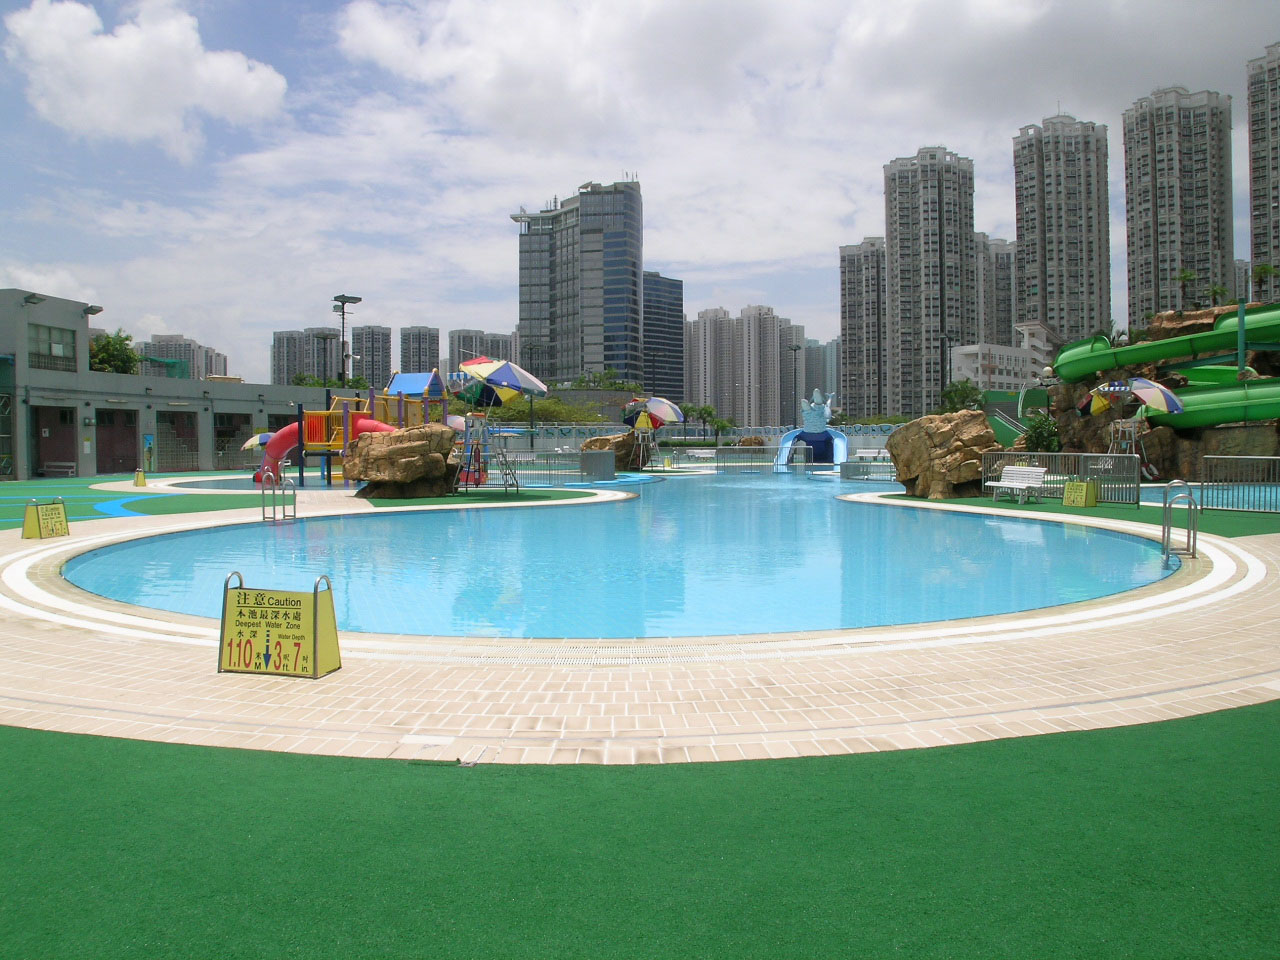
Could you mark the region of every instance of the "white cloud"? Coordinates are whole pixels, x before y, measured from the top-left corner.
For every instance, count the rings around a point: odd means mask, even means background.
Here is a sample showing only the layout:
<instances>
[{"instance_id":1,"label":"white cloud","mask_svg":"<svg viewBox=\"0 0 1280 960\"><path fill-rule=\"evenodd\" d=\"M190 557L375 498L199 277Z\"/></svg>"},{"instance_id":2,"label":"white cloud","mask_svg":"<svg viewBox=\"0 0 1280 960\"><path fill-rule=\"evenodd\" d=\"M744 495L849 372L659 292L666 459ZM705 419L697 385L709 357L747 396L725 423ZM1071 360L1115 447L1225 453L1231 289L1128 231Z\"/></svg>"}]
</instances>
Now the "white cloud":
<instances>
[{"instance_id":1,"label":"white cloud","mask_svg":"<svg viewBox=\"0 0 1280 960\"><path fill-rule=\"evenodd\" d=\"M9 61L26 76L28 100L41 117L67 131L86 138L111 138L134 142L156 141L173 157L189 163L202 144L201 115L237 125L260 122L280 112L286 87L285 79L272 68L233 51L206 51L195 18L167 0L141 0L131 18L107 34L95 9L82 3L34 0L29 7L9 14L4 21L9 33L3 48Z\"/></svg>"}]
</instances>

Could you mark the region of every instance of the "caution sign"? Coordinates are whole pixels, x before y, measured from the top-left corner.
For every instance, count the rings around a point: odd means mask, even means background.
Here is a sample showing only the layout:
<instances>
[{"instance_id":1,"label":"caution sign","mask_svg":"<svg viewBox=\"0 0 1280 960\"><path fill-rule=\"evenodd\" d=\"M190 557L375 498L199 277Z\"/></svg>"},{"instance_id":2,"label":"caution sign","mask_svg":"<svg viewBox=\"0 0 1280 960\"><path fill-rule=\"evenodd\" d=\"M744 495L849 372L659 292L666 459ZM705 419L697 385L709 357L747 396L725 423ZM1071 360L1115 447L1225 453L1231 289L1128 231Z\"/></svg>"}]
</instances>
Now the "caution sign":
<instances>
[{"instance_id":1,"label":"caution sign","mask_svg":"<svg viewBox=\"0 0 1280 960\"><path fill-rule=\"evenodd\" d=\"M1063 501L1063 506L1088 507L1093 507L1097 505L1098 485L1095 481L1070 481L1064 484Z\"/></svg>"},{"instance_id":2,"label":"caution sign","mask_svg":"<svg viewBox=\"0 0 1280 960\"><path fill-rule=\"evenodd\" d=\"M22 538L49 538L69 535L69 526L64 502L59 498L49 503L40 504L33 500L26 505L22 530Z\"/></svg>"},{"instance_id":3,"label":"caution sign","mask_svg":"<svg viewBox=\"0 0 1280 960\"><path fill-rule=\"evenodd\" d=\"M246 588L239 572L233 572L224 583L224 600L220 634L218 671L315 678L324 676L341 668L331 583L326 575L319 577L312 592L268 590Z\"/></svg>"},{"instance_id":4,"label":"caution sign","mask_svg":"<svg viewBox=\"0 0 1280 960\"><path fill-rule=\"evenodd\" d=\"M145 487L147 484L144 471L140 469L135 472L133 485L139 487Z\"/></svg>"}]
</instances>

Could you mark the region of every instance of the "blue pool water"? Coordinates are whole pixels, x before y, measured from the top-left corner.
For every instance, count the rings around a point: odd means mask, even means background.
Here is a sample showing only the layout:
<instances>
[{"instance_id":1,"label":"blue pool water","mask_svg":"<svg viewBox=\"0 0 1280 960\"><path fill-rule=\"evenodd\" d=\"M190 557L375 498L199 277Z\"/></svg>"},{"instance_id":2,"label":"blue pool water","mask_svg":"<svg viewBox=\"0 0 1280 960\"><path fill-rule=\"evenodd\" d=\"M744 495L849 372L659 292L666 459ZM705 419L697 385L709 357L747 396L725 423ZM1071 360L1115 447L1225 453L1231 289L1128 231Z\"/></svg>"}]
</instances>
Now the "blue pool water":
<instances>
[{"instance_id":1,"label":"blue pool water","mask_svg":"<svg viewBox=\"0 0 1280 960\"><path fill-rule=\"evenodd\" d=\"M848 503L834 498L849 490L902 489L896 485L817 482L789 474L676 478L630 488L640 495L624 502L511 509L386 513L218 528L130 541L73 558L63 570L68 580L93 593L150 607L217 618L225 577L236 569L249 587L309 590L320 573L331 577L340 629L423 635L624 638L824 630L948 619L1024 610L1104 596L1158 580L1165 574L1157 544L1120 534L1040 521Z\"/></svg>"},{"instance_id":2,"label":"blue pool water","mask_svg":"<svg viewBox=\"0 0 1280 960\"><path fill-rule=\"evenodd\" d=\"M1198 504L1203 500L1209 508L1275 512L1280 509L1280 483L1223 483L1209 484L1191 483L1189 492L1186 488L1177 488L1176 492L1190 493L1194 502ZM1166 490L1165 485L1146 485L1141 488L1140 497L1143 503L1163 504Z\"/></svg>"}]
</instances>

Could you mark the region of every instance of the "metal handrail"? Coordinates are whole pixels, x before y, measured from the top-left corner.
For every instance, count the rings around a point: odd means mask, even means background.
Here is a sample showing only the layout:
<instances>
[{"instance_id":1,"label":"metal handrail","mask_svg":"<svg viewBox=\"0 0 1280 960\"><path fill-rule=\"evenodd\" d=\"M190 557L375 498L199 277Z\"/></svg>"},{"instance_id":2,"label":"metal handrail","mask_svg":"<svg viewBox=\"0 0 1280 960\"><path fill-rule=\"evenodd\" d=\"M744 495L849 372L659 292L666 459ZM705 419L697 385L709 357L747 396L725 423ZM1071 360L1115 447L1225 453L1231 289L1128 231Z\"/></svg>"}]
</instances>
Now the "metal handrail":
<instances>
[{"instance_id":1,"label":"metal handrail","mask_svg":"<svg viewBox=\"0 0 1280 960\"><path fill-rule=\"evenodd\" d=\"M1187 536L1186 551L1192 559L1197 556L1198 536L1198 512L1192 486L1184 480L1173 480L1164 487L1161 542L1163 567L1167 569L1170 565L1170 557L1174 551L1172 533L1173 508L1179 504L1186 504L1187 524L1186 528Z\"/></svg>"},{"instance_id":2,"label":"metal handrail","mask_svg":"<svg viewBox=\"0 0 1280 960\"><path fill-rule=\"evenodd\" d=\"M270 470L264 470L261 475L262 497L261 519L265 522L269 520L275 522L297 518L297 506L296 485L291 478L280 479ZM293 494L292 512L290 511L289 494Z\"/></svg>"}]
</instances>

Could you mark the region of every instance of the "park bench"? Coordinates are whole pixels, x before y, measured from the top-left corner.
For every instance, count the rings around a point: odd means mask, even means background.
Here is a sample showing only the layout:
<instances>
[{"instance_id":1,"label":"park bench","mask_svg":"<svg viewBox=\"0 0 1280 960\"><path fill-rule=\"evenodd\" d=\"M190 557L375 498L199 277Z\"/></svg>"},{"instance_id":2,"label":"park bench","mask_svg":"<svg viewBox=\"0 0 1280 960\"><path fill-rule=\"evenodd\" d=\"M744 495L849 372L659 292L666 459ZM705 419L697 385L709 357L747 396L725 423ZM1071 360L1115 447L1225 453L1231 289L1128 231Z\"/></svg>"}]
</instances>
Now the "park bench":
<instances>
[{"instance_id":1,"label":"park bench","mask_svg":"<svg viewBox=\"0 0 1280 960\"><path fill-rule=\"evenodd\" d=\"M74 477L77 473L77 467L75 462L64 462L52 461L43 463L41 471L44 476L59 476Z\"/></svg>"},{"instance_id":2,"label":"park bench","mask_svg":"<svg viewBox=\"0 0 1280 960\"><path fill-rule=\"evenodd\" d=\"M686 449L683 454L691 459L710 460L715 458L715 452L712 450L696 449Z\"/></svg>"},{"instance_id":3,"label":"park bench","mask_svg":"<svg viewBox=\"0 0 1280 960\"><path fill-rule=\"evenodd\" d=\"M987 481L984 486L992 490L993 502L998 501L1001 494L1007 493L1012 501L1016 497L1018 503L1022 504L1033 498L1038 500L1041 494L1047 469L1042 467L1020 466L1004 466L999 481Z\"/></svg>"}]
</instances>

